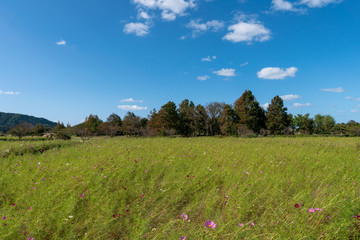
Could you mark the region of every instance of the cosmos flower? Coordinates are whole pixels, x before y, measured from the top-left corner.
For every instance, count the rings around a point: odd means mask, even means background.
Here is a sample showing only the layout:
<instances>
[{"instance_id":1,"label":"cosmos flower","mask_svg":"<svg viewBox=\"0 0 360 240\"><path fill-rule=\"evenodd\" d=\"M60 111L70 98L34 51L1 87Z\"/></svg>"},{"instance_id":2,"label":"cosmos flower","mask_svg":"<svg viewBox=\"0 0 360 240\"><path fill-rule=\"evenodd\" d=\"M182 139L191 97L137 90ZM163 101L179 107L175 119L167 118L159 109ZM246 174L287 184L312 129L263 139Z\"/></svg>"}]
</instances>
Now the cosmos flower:
<instances>
[{"instance_id":1,"label":"cosmos flower","mask_svg":"<svg viewBox=\"0 0 360 240\"><path fill-rule=\"evenodd\" d=\"M186 238L187 237L184 236L180 237L180 240L186 240Z\"/></svg>"},{"instance_id":2,"label":"cosmos flower","mask_svg":"<svg viewBox=\"0 0 360 240\"><path fill-rule=\"evenodd\" d=\"M216 225L213 221L209 220L207 222L206 220L205 226L209 228L215 228L216 226Z\"/></svg>"},{"instance_id":3,"label":"cosmos flower","mask_svg":"<svg viewBox=\"0 0 360 240\"><path fill-rule=\"evenodd\" d=\"M314 213L315 211L315 209L311 208L307 211L310 213Z\"/></svg>"},{"instance_id":4,"label":"cosmos flower","mask_svg":"<svg viewBox=\"0 0 360 240\"><path fill-rule=\"evenodd\" d=\"M188 220L188 216L186 214L182 214L181 216L184 220Z\"/></svg>"},{"instance_id":5,"label":"cosmos flower","mask_svg":"<svg viewBox=\"0 0 360 240\"><path fill-rule=\"evenodd\" d=\"M254 226L256 225L252 222L251 221L250 226Z\"/></svg>"},{"instance_id":6,"label":"cosmos flower","mask_svg":"<svg viewBox=\"0 0 360 240\"><path fill-rule=\"evenodd\" d=\"M301 206L298 204L299 203L295 204L295 208L299 208Z\"/></svg>"},{"instance_id":7,"label":"cosmos flower","mask_svg":"<svg viewBox=\"0 0 360 240\"><path fill-rule=\"evenodd\" d=\"M243 227L245 225L243 223L239 223L238 225L239 227Z\"/></svg>"}]
</instances>

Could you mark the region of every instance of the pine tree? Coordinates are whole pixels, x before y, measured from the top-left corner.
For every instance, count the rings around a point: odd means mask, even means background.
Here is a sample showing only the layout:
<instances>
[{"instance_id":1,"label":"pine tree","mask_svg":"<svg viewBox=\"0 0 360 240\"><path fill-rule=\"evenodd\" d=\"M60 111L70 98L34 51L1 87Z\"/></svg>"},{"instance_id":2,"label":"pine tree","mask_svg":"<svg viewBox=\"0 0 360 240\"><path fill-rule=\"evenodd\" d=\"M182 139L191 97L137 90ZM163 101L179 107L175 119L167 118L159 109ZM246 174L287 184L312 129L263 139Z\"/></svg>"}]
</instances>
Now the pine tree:
<instances>
[{"instance_id":1,"label":"pine tree","mask_svg":"<svg viewBox=\"0 0 360 240\"><path fill-rule=\"evenodd\" d=\"M290 125L290 119L287 113L287 109L288 108L284 107L283 101L279 96L275 96L271 101L271 102L267 110L266 119L266 125L268 130L270 130L270 133L275 135L279 134L283 134L284 130Z\"/></svg>"}]
</instances>

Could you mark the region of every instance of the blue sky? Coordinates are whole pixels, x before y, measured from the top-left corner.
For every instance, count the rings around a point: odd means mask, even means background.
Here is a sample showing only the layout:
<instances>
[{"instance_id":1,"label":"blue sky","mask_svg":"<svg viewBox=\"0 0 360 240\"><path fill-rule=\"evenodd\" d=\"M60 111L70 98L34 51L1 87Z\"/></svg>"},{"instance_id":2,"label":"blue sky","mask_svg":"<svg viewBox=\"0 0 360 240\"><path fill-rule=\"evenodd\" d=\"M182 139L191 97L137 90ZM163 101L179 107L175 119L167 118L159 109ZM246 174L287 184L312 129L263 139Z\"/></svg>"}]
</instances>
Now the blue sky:
<instances>
[{"instance_id":1,"label":"blue sky","mask_svg":"<svg viewBox=\"0 0 360 240\"><path fill-rule=\"evenodd\" d=\"M123 117L128 110L145 118L153 108L157 109L170 100L178 104L184 99L190 99L196 104L206 104L213 101L232 103L247 89L251 90L263 107L277 94L283 98L290 113L330 114L339 122L360 121L360 30L360 2L351 0L154 0L89 0L85 1L1 0L0 5L0 111L28 114L66 123L77 124L90 114L96 114L104 120L113 112Z\"/></svg>"}]
</instances>

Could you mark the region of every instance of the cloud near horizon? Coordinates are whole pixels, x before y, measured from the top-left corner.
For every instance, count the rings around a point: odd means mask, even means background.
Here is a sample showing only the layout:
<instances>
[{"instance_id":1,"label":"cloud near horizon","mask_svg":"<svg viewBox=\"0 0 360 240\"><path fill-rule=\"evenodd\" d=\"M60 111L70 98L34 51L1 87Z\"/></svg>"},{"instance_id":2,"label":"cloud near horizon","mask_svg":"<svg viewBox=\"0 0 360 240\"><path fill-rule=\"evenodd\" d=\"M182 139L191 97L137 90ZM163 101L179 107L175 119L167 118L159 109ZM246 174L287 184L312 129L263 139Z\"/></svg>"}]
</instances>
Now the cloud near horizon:
<instances>
[{"instance_id":1,"label":"cloud near horizon","mask_svg":"<svg viewBox=\"0 0 360 240\"><path fill-rule=\"evenodd\" d=\"M287 77L295 77L295 75L298 70L296 67L291 67L284 70L284 69L277 67L266 67L268 68L264 68L257 73L258 78L273 80L282 80L286 78Z\"/></svg>"},{"instance_id":2,"label":"cloud near horizon","mask_svg":"<svg viewBox=\"0 0 360 240\"><path fill-rule=\"evenodd\" d=\"M122 102L137 102L141 103L145 101L141 100L136 100L132 98L127 98L129 99L123 99L119 101Z\"/></svg>"},{"instance_id":3,"label":"cloud near horizon","mask_svg":"<svg viewBox=\"0 0 360 240\"><path fill-rule=\"evenodd\" d=\"M345 91L342 87L337 87L339 88L334 88L320 89L321 91L332 92L337 93L341 93Z\"/></svg>"},{"instance_id":4,"label":"cloud near horizon","mask_svg":"<svg viewBox=\"0 0 360 240\"><path fill-rule=\"evenodd\" d=\"M310 103L304 103L306 104L298 103L294 103L293 106L294 108L305 107L309 107L313 105Z\"/></svg>"},{"instance_id":5,"label":"cloud near horizon","mask_svg":"<svg viewBox=\"0 0 360 240\"><path fill-rule=\"evenodd\" d=\"M281 98L285 101L290 101L302 98L302 96L298 95L293 95L289 94L291 95L284 95L279 97Z\"/></svg>"},{"instance_id":6,"label":"cloud near horizon","mask_svg":"<svg viewBox=\"0 0 360 240\"><path fill-rule=\"evenodd\" d=\"M11 91L6 91L0 90L0 95L18 95L21 93L17 92Z\"/></svg>"},{"instance_id":7,"label":"cloud near horizon","mask_svg":"<svg viewBox=\"0 0 360 240\"><path fill-rule=\"evenodd\" d=\"M135 105L118 105L117 108L118 108L125 111L136 111L143 110L147 110L147 107L142 107Z\"/></svg>"}]
</instances>

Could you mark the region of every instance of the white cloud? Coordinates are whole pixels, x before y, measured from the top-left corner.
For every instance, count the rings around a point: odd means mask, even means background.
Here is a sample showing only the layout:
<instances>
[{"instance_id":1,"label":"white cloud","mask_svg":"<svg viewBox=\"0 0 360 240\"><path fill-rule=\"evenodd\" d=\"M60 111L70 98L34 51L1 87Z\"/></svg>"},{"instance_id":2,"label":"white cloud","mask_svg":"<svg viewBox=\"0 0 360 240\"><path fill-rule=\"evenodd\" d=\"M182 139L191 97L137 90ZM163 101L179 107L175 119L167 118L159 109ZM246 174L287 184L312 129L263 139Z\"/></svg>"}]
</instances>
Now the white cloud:
<instances>
[{"instance_id":1,"label":"white cloud","mask_svg":"<svg viewBox=\"0 0 360 240\"><path fill-rule=\"evenodd\" d=\"M248 62L243 62L245 63L240 64L241 67L248 65Z\"/></svg>"},{"instance_id":2,"label":"white cloud","mask_svg":"<svg viewBox=\"0 0 360 240\"><path fill-rule=\"evenodd\" d=\"M360 111L358 110L351 110L352 113L356 113Z\"/></svg>"},{"instance_id":3,"label":"white cloud","mask_svg":"<svg viewBox=\"0 0 360 240\"><path fill-rule=\"evenodd\" d=\"M147 110L147 107L142 107L135 105L119 105L116 107L122 110L129 111L143 110Z\"/></svg>"},{"instance_id":4,"label":"white cloud","mask_svg":"<svg viewBox=\"0 0 360 240\"><path fill-rule=\"evenodd\" d=\"M313 105L310 103L304 103L306 104L298 103L294 103L293 106L294 108L305 107L309 107Z\"/></svg>"},{"instance_id":5,"label":"white cloud","mask_svg":"<svg viewBox=\"0 0 360 240\"><path fill-rule=\"evenodd\" d=\"M213 73L220 76L231 77L235 76L235 69L230 69L224 68L222 69L217 71L213 71Z\"/></svg>"},{"instance_id":6,"label":"white cloud","mask_svg":"<svg viewBox=\"0 0 360 240\"><path fill-rule=\"evenodd\" d=\"M144 19L148 21L152 18L147 12L142 9L140 9L138 13L138 19Z\"/></svg>"},{"instance_id":7,"label":"white cloud","mask_svg":"<svg viewBox=\"0 0 360 240\"><path fill-rule=\"evenodd\" d=\"M216 56L211 56L213 57L207 56L209 57L203 58L202 57L201 61L206 61L211 62L216 59Z\"/></svg>"},{"instance_id":8,"label":"white cloud","mask_svg":"<svg viewBox=\"0 0 360 240\"><path fill-rule=\"evenodd\" d=\"M311 8L322 7L329 5L327 4L335 3L339 3L343 0L302 0L298 3L303 4L304 4Z\"/></svg>"},{"instance_id":9,"label":"white cloud","mask_svg":"<svg viewBox=\"0 0 360 240\"><path fill-rule=\"evenodd\" d=\"M61 41L57 41L56 44L61 46L65 46L66 45L66 41L64 40L59 40Z\"/></svg>"},{"instance_id":10,"label":"white cloud","mask_svg":"<svg viewBox=\"0 0 360 240\"><path fill-rule=\"evenodd\" d=\"M211 78L207 75L203 75L205 76L199 76L197 79L201 81L205 81Z\"/></svg>"},{"instance_id":11,"label":"white cloud","mask_svg":"<svg viewBox=\"0 0 360 240\"><path fill-rule=\"evenodd\" d=\"M194 8L196 6L194 2L194 0L133 0L133 3L137 5L137 6L141 8L145 8L153 10L160 10L162 18L166 20L171 21L175 20L177 16L181 16L185 15L185 11L190 8Z\"/></svg>"},{"instance_id":12,"label":"white cloud","mask_svg":"<svg viewBox=\"0 0 360 240\"><path fill-rule=\"evenodd\" d=\"M339 88L332 88L324 89L320 89L321 91L332 92L337 93L341 93L345 91L342 87L337 87Z\"/></svg>"},{"instance_id":13,"label":"white cloud","mask_svg":"<svg viewBox=\"0 0 360 240\"><path fill-rule=\"evenodd\" d=\"M272 0L272 9L279 11L296 11L296 10L291 2L284 0Z\"/></svg>"},{"instance_id":14,"label":"white cloud","mask_svg":"<svg viewBox=\"0 0 360 240\"><path fill-rule=\"evenodd\" d=\"M180 40L185 40L186 38L186 36L182 36L181 35Z\"/></svg>"},{"instance_id":15,"label":"white cloud","mask_svg":"<svg viewBox=\"0 0 360 240\"><path fill-rule=\"evenodd\" d=\"M289 94L291 95L284 95L279 97L283 99L282 100L286 101L290 101L302 98L300 95L293 95Z\"/></svg>"},{"instance_id":16,"label":"white cloud","mask_svg":"<svg viewBox=\"0 0 360 240\"><path fill-rule=\"evenodd\" d=\"M355 98L348 96L346 97L345 98L345 99L355 101L360 101L360 98Z\"/></svg>"},{"instance_id":17,"label":"white cloud","mask_svg":"<svg viewBox=\"0 0 360 240\"><path fill-rule=\"evenodd\" d=\"M129 99L123 99L119 102L138 102L142 103L144 101L142 100L136 100L132 98L127 98Z\"/></svg>"},{"instance_id":18,"label":"white cloud","mask_svg":"<svg viewBox=\"0 0 360 240\"><path fill-rule=\"evenodd\" d=\"M6 91L0 90L0 95L18 95L21 93L17 92L11 91Z\"/></svg>"},{"instance_id":19,"label":"white cloud","mask_svg":"<svg viewBox=\"0 0 360 240\"><path fill-rule=\"evenodd\" d=\"M190 23L187 24L187 27L193 30L192 35L192 37L196 37L199 33L209 31L216 32L223 28L224 28L225 25L224 22L216 20L209 21L202 23L201 24L200 20L191 20Z\"/></svg>"},{"instance_id":20,"label":"white cloud","mask_svg":"<svg viewBox=\"0 0 360 240\"><path fill-rule=\"evenodd\" d=\"M145 35L149 34L149 30L150 26L147 24L142 23L138 22L136 23L129 23L124 26L124 30L123 31L128 34L135 34L137 36L147 36Z\"/></svg>"},{"instance_id":21,"label":"white cloud","mask_svg":"<svg viewBox=\"0 0 360 240\"><path fill-rule=\"evenodd\" d=\"M228 27L228 29L229 33L224 36L223 39L226 40L236 43L239 42L246 42L250 43L254 41L262 42L265 41L269 40L271 36L271 31L265 27L262 23L256 20L254 16L250 16L242 15L236 18L238 22L238 23L235 24Z\"/></svg>"},{"instance_id":22,"label":"white cloud","mask_svg":"<svg viewBox=\"0 0 360 240\"><path fill-rule=\"evenodd\" d=\"M295 75L298 70L296 67L292 67L285 69L286 70L276 67L268 67L263 69L257 73L258 78L268 79L273 80L281 80L286 78L287 77L295 77Z\"/></svg>"},{"instance_id":23,"label":"white cloud","mask_svg":"<svg viewBox=\"0 0 360 240\"><path fill-rule=\"evenodd\" d=\"M265 103L261 105L260 105L263 109L267 109L269 107L269 103Z\"/></svg>"}]
</instances>

